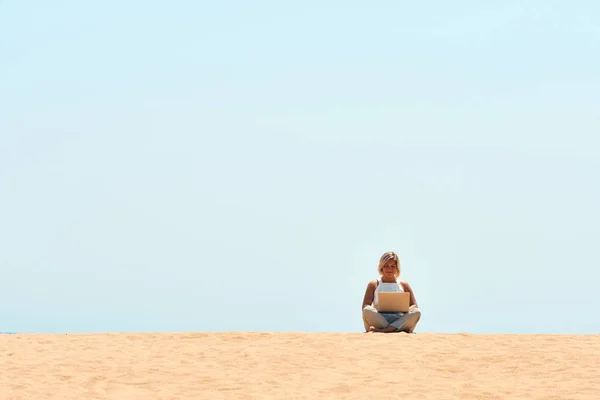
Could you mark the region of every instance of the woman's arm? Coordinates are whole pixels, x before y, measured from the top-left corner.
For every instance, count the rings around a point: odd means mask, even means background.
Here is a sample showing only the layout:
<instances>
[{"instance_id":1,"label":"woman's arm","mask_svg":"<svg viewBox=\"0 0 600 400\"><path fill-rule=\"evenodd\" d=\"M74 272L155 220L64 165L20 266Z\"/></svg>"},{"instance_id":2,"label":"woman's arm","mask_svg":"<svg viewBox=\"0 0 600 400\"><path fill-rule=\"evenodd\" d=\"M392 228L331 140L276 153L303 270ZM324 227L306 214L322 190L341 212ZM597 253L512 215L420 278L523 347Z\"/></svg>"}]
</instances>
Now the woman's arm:
<instances>
[{"instance_id":1,"label":"woman's arm","mask_svg":"<svg viewBox=\"0 0 600 400\"><path fill-rule=\"evenodd\" d=\"M410 304L409 309L418 308L418 305L413 291L410 285L405 281L401 281L401 283L405 291L410 293Z\"/></svg>"},{"instance_id":2,"label":"woman's arm","mask_svg":"<svg viewBox=\"0 0 600 400\"><path fill-rule=\"evenodd\" d=\"M372 305L374 299L374 295L376 287L376 281L373 281L369 282L364 295L361 311L364 307Z\"/></svg>"}]
</instances>

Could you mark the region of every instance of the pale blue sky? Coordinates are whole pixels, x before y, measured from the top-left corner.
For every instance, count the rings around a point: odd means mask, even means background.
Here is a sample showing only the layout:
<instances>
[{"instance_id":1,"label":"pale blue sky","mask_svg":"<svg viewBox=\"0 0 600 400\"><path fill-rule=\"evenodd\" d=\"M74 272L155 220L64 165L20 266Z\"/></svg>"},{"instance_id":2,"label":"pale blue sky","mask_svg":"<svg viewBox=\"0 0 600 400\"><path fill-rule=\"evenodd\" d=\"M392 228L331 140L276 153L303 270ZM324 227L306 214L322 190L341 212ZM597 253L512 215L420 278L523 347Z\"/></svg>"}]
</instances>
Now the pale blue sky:
<instances>
[{"instance_id":1,"label":"pale blue sky","mask_svg":"<svg viewBox=\"0 0 600 400\"><path fill-rule=\"evenodd\" d=\"M299 331L362 332L360 305L368 281L375 278L377 262L383 251L397 250L403 263L402 277L411 283L423 313L417 332L599 333L600 151L600 4L593 1L412 2L316 1L158 2L0 1L0 313L0 331L29 332L181 331Z\"/></svg>"}]
</instances>

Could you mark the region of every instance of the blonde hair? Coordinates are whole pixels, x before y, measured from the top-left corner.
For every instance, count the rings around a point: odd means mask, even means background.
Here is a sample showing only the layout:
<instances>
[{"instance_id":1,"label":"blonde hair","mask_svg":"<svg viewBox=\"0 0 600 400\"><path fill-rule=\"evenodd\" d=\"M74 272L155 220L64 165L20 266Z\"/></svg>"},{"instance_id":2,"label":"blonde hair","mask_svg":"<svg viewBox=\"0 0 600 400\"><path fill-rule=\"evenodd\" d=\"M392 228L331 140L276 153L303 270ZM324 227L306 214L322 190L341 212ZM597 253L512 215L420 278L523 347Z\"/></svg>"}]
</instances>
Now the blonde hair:
<instances>
[{"instance_id":1,"label":"blonde hair","mask_svg":"<svg viewBox=\"0 0 600 400\"><path fill-rule=\"evenodd\" d=\"M378 273L383 276L382 270L384 265L390 260L394 260L395 261L396 273L395 272L396 279L400 274L400 263L398 255L394 252L390 251L385 253L381 256L378 266Z\"/></svg>"}]
</instances>

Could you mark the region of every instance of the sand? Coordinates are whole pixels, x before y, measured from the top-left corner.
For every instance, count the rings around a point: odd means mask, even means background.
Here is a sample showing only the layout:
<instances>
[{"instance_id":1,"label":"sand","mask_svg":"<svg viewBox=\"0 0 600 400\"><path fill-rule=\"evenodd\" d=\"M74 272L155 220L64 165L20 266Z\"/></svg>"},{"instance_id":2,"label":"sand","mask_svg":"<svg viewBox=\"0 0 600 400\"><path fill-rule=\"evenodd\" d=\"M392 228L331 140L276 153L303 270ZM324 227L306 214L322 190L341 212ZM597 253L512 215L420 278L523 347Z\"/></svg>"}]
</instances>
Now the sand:
<instances>
[{"instance_id":1,"label":"sand","mask_svg":"<svg viewBox=\"0 0 600 400\"><path fill-rule=\"evenodd\" d=\"M311 333L305 334L228 332L224 333L134 334L30 334L0 335L0 399L323 399L600 399L600 335L493 335L449 334Z\"/></svg>"}]
</instances>

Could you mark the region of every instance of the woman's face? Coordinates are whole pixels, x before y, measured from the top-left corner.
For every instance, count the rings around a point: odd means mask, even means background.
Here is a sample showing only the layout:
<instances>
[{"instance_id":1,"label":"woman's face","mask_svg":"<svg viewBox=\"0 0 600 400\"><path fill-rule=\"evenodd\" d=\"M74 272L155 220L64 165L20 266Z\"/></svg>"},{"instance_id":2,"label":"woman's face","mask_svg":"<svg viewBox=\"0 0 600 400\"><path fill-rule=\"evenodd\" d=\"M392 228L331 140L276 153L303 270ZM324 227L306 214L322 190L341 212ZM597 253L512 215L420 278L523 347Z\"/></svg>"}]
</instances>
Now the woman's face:
<instances>
[{"instance_id":1,"label":"woman's face","mask_svg":"<svg viewBox=\"0 0 600 400\"><path fill-rule=\"evenodd\" d=\"M392 259L390 259L383 265L382 270L383 276L389 278L393 278L395 277L396 269L396 261Z\"/></svg>"}]
</instances>

